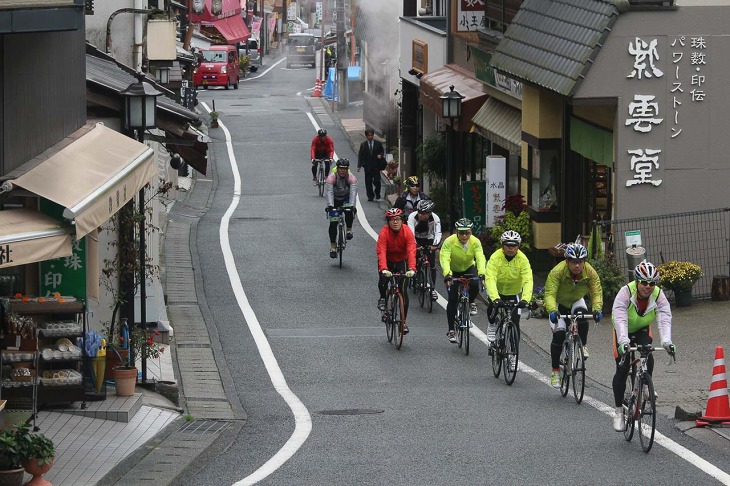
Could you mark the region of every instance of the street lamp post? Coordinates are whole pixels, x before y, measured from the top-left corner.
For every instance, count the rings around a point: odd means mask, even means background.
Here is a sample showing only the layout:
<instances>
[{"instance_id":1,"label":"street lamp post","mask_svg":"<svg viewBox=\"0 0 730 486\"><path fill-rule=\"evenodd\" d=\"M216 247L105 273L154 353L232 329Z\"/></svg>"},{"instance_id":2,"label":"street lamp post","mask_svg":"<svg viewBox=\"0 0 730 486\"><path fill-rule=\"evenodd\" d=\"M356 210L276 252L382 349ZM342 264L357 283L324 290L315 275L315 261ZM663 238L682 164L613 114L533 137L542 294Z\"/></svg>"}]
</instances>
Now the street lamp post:
<instances>
[{"instance_id":1,"label":"street lamp post","mask_svg":"<svg viewBox=\"0 0 730 486\"><path fill-rule=\"evenodd\" d=\"M134 133L134 137L138 142L144 143L144 130L156 127L156 98L163 93L158 91L149 83L145 81L145 73L136 73L137 81L129 85L121 94L124 98L125 104L125 127L130 133ZM139 234L139 271L140 293L140 323L144 330L146 326L146 266L145 215L144 186L139 191L138 199L140 217L138 230ZM146 356L143 352L142 361L142 381L147 382ZM129 293L132 319L134 316L133 306L133 291ZM135 360L130 348L130 360ZM133 202L131 202L130 213L133 208ZM127 261L133 261L133 255ZM129 322L134 323L133 319ZM131 234L131 228L128 229Z\"/></svg>"},{"instance_id":2,"label":"street lamp post","mask_svg":"<svg viewBox=\"0 0 730 486\"><path fill-rule=\"evenodd\" d=\"M447 129L447 193L449 221L450 229L452 229L455 222L454 192L455 172L453 156L454 145L453 138L454 126L455 120L458 120L461 115L461 108L463 97L459 92L454 90L454 86L451 84L449 92L440 97L442 104L442 116L449 119L449 125Z\"/></svg>"}]
</instances>

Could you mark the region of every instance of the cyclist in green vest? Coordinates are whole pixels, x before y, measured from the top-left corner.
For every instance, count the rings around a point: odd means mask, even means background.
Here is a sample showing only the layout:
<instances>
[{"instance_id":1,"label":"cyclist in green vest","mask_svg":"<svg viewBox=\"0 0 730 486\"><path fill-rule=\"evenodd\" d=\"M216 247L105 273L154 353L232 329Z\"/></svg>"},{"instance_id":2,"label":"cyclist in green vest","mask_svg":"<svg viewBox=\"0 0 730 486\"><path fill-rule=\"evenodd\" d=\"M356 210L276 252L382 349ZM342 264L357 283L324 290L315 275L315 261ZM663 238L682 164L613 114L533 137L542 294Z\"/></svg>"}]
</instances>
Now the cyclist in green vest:
<instances>
[{"instance_id":1,"label":"cyclist in green vest","mask_svg":"<svg viewBox=\"0 0 730 486\"><path fill-rule=\"evenodd\" d=\"M671 327L672 315L668 299L657 284L659 277L658 269L650 262L644 260L634 268L635 280L622 287L615 297L612 313L614 327L613 340L614 357L617 365L612 384L616 409L613 419L614 431L623 431L622 404L630 364L628 360L620 366L622 356L626 353L631 343L642 345L651 344L653 340L651 324L657 321L662 345L671 356L677 351L671 340ZM654 362L652 354L647 361L648 373L652 374Z\"/></svg>"},{"instance_id":2,"label":"cyclist in green vest","mask_svg":"<svg viewBox=\"0 0 730 486\"><path fill-rule=\"evenodd\" d=\"M598 324L602 317L602 308L603 302L602 289L599 276L594 268L586 262L587 250L584 246L578 243L572 243L566 246L564 253L565 260L557 264L548 275L544 289L545 295L545 307L549 314L550 325L553 335L551 345L551 360L552 370L550 380L552 387L560 387L559 364L560 356L566 332L566 321L558 316L588 309L584 297L590 293L594 321ZM587 319L578 319L578 333L584 348L584 358L588 358L587 338L589 327Z\"/></svg>"}]
</instances>

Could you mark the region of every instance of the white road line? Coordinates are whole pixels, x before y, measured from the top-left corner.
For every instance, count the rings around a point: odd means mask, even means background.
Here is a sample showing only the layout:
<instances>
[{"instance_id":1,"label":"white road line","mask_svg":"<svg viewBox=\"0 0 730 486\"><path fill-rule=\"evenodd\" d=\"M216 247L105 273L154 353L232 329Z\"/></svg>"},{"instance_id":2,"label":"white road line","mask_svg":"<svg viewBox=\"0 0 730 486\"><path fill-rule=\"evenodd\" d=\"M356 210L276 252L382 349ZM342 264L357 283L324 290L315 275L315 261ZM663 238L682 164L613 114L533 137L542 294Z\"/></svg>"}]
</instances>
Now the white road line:
<instances>
[{"instance_id":1,"label":"white road line","mask_svg":"<svg viewBox=\"0 0 730 486\"><path fill-rule=\"evenodd\" d=\"M249 78L245 78L239 81L243 82L246 82L257 79L263 76L269 72L275 67L279 64L286 60L286 58L282 58L282 59L278 61L269 67L264 71L257 75Z\"/></svg>"},{"instance_id":2,"label":"white road line","mask_svg":"<svg viewBox=\"0 0 730 486\"><path fill-rule=\"evenodd\" d=\"M311 417L307 409L301 401L290 389L274 355L269 343L253 310L247 298L240 279L230 245L229 236L229 223L231 216L240 202L241 190L241 182L230 133L224 123L218 121L225 134L227 150L234 181L234 189L231 203L221 220L219 231L220 242L224 260L229 279L240 309L257 346L260 355L275 389L285 401L292 411L295 421L295 429L291 436L278 452L251 474L235 483L234 486L250 485L266 478L275 471L296 453L309 436L312 426ZM210 113L210 108L203 102L203 107Z\"/></svg>"}]
</instances>

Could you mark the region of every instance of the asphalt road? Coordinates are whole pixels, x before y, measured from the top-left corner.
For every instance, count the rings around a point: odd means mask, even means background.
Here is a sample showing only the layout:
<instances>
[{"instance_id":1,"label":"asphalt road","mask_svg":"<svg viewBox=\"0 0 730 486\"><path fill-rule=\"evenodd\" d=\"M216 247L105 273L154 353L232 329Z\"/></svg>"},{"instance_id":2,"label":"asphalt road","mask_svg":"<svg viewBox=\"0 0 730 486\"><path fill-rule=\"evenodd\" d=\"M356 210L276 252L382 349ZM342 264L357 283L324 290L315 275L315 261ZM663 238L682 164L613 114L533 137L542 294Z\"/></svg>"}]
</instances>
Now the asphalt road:
<instances>
[{"instance_id":1,"label":"asphalt road","mask_svg":"<svg viewBox=\"0 0 730 486\"><path fill-rule=\"evenodd\" d=\"M445 310L438 305L430 315L411 298L410 331L400 352L387 343L376 305L375 240L356 222L354 239L348 245L342 270L329 256L324 202L311 184L309 145L315 131L308 115L312 111L305 97L313 86L315 71L307 68L286 70L282 62L261 78L243 82L239 90L209 90L198 95L202 102L214 101L224 128L211 130L211 173L216 189L210 208L197 227L205 296L239 397L249 420L233 444L185 484L232 484L252 474L260 474L261 484L626 484L637 481L653 484L714 484L715 479L658 443L648 456L642 453L637 438L629 445L612 429L600 403L611 404L610 391L596 386L589 390L596 403L577 405L543 382L549 359L526 342L521 349L522 369L512 387L493 377L485 346L474 338L469 357L446 340ZM658 417L659 432L713 464L730 471L723 455L679 433L668 418ZM326 113L314 117L333 137L338 156L356 160L348 142ZM233 201L238 202L229 219L230 262L235 264L236 279L230 280L219 230ZM365 200L359 214L378 232L383 223L381 207ZM231 155L241 179L240 200L235 190ZM476 323L483 331L485 310L482 306ZM288 404L283 397L299 399L301 407ZM226 130L230 133L231 151L226 144ZM243 291L235 289L239 278Z\"/></svg>"}]
</instances>

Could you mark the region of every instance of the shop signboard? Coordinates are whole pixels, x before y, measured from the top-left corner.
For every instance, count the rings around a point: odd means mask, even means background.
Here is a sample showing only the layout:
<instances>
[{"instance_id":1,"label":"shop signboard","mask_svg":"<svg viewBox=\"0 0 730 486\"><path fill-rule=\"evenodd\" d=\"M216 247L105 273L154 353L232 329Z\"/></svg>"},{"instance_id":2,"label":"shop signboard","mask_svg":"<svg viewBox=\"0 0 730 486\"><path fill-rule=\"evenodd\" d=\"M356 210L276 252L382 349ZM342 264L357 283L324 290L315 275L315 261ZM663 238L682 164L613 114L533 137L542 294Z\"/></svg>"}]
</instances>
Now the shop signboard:
<instances>
[{"instance_id":1,"label":"shop signboard","mask_svg":"<svg viewBox=\"0 0 730 486\"><path fill-rule=\"evenodd\" d=\"M492 227L499 223L500 219L504 216L505 212L503 207L506 197L506 158L499 156L487 156L486 161L486 171L487 175L486 186L487 195L486 206L486 226Z\"/></svg>"},{"instance_id":2,"label":"shop signboard","mask_svg":"<svg viewBox=\"0 0 730 486\"><path fill-rule=\"evenodd\" d=\"M473 234L480 234L485 228L486 204L486 181L466 181L462 183L462 213L464 217L469 219L474 223Z\"/></svg>"},{"instance_id":3,"label":"shop signboard","mask_svg":"<svg viewBox=\"0 0 730 486\"><path fill-rule=\"evenodd\" d=\"M625 232L626 248L630 248L634 246L638 247L642 245L641 234L640 230L631 230Z\"/></svg>"},{"instance_id":4,"label":"shop signboard","mask_svg":"<svg viewBox=\"0 0 730 486\"><path fill-rule=\"evenodd\" d=\"M86 263L85 238L73 241L71 256L44 261L40 263L40 296L49 296L57 292L65 296L72 296L82 299L86 299ZM41 198L40 211L61 220L63 208L56 204Z\"/></svg>"},{"instance_id":5,"label":"shop signboard","mask_svg":"<svg viewBox=\"0 0 730 486\"><path fill-rule=\"evenodd\" d=\"M486 20L485 15L486 5L484 1L476 0L458 0L457 15L456 19L457 27L457 31L462 32L476 32L479 28L484 29L486 26Z\"/></svg>"}]
</instances>

